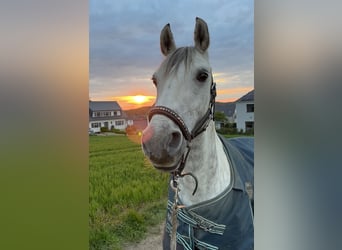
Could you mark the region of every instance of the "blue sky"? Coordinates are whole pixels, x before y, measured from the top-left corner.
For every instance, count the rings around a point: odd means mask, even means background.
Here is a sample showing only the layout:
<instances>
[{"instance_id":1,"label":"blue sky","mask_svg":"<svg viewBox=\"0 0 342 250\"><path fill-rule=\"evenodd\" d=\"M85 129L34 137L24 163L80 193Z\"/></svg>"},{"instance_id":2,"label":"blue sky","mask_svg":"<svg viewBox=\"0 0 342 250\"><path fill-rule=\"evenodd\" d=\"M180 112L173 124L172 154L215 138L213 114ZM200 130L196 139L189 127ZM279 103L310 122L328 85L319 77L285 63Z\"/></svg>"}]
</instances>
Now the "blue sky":
<instances>
[{"instance_id":1,"label":"blue sky","mask_svg":"<svg viewBox=\"0 0 342 250\"><path fill-rule=\"evenodd\" d=\"M226 1L218 0L191 0L185 1L175 0L171 1L157 0L127 0L99 1L89 0L90 17L89 21L90 33L89 41L90 51L89 97L93 100L118 100L121 105L125 105L119 97L136 95L140 94L154 96L156 92L150 78L163 60L159 45L160 32L166 23L170 23L177 47L193 45L193 35L196 15L206 21L209 27L210 39L209 56L218 90L217 101L230 101L239 98L254 87L254 2L249 0L245 1L241 0Z\"/></svg>"}]
</instances>

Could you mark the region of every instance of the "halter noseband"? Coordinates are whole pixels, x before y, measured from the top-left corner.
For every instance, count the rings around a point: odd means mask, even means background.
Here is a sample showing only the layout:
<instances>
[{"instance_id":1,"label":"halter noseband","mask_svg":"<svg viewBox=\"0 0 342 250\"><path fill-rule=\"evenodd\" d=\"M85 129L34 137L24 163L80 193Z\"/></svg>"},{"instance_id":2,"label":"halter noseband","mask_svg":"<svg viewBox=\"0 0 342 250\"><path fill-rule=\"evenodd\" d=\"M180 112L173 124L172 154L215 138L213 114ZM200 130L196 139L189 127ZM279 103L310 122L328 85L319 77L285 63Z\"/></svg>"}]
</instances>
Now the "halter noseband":
<instances>
[{"instance_id":1,"label":"halter noseband","mask_svg":"<svg viewBox=\"0 0 342 250\"><path fill-rule=\"evenodd\" d=\"M186 140L189 142L200 134L205 131L209 124L210 120L214 120L214 109L216 93L216 83L212 81L211 86L210 95L211 95L208 109L204 116L199 120L197 122L191 132L186 125L184 121L178 113L171 109L167 107L163 106L153 106L150 110L148 114L148 120L150 121L155 114L163 115L167 117L177 124Z\"/></svg>"},{"instance_id":2,"label":"halter noseband","mask_svg":"<svg viewBox=\"0 0 342 250\"><path fill-rule=\"evenodd\" d=\"M159 115L163 115L167 117L177 124L186 140L187 140L187 148L188 148L187 152L183 155L180 163L176 170L173 173L174 182L175 182L175 178L179 177L183 177L187 175L192 176L195 180L195 188L192 194L194 195L197 189L198 182L196 177L191 173L181 173L185 167L186 161L191 149L190 144L191 141L200 134L205 131L208 126L210 121L214 119L215 99L216 95L216 83L212 80L211 84L210 93L210 100L208 110L202 118L198 120L191 132L186 125L184 121L178 113L171 109L167 107L163 106L153 106L150 110L148 114L148 120L151 121L152 117L157 114Z\"/></svg>"}]
</instances>

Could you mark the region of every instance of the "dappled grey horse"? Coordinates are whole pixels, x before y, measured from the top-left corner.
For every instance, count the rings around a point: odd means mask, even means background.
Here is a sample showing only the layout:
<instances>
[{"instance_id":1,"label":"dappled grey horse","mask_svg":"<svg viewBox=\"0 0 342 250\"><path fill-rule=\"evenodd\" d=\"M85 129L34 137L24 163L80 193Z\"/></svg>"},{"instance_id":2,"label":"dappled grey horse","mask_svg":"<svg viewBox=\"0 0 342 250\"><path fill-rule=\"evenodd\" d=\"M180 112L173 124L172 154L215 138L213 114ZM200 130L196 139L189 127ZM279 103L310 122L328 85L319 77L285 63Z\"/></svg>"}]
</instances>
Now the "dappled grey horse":
<instances>
[{"instance_id":1,"label":"dappled grey horse","mask_svg":"<svg viewBox=\"0 0 342 250\"><path fill-rule=\"evenodd\" d=\"M216 91L216 85L213 78L208 56L209 36L207 24L201 18L196 18L194 37L195 47L176 47L169 23L161 31L160 42L161 50L165 58L158 70L154 73L152 79L157 89L157 98L155 104L148 113L149 124L143 132L142 141L143 151L156 169L171 173L170 181L167 216L163 242L163 249L253 249L254 243L254 227L253 223L254 205L253 193L254 139L250 137L232 139L228 140L217 134L213 120Z\"/></svg>"}]
</instances>

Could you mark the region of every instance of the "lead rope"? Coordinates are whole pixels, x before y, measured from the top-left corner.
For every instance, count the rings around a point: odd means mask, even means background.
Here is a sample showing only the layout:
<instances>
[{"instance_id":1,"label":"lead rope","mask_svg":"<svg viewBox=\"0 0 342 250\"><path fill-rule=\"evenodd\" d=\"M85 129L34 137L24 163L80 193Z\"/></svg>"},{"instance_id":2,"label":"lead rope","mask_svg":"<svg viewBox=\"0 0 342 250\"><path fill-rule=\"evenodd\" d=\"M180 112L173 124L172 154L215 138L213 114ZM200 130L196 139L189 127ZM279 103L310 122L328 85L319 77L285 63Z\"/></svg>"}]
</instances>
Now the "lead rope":
<instances>
[{"instance_id":1,"label":"lead rope","mask_svg":"<svg viewBox=\"0 0 342 250\"><path fill-rule=\"evenodd\" d=\"M174 197L174 202L172 208L171 220L172 226L171 236L170 247L171 250L176 250L177 246L177 232L178 222L177 218L178 210L185 207L184 205L178 205L178 191L179 193L178 177L176 176L174 176L170 183L171 188L173 189L175 194ZM175 186L176 184L176 188Z\"/></svg>"},{"instance_id":2,"label":"lead rope","mask_svg":"<svg viewBox=\"0 0 342 250\"><path fill-rule=\"evenodd\" d=\"M195 175L194 176L191 172L183 173L182 173L185 167L186 162L191 149L191 140L187 145L187 152L184 157L184 155L183 154L182 160L179 166L176 171L172 173L173 177L183 177L188 175L189 176L193 177L193 178L195 182L195 186L194 190L192 194L193 196L196 193L198 185L198 181Z\"/></svg>"},{"instance_id":3,"label":"lead rope","mask_svg":"<svg viewBox=\"0 0 342 250\"><path fill-rule=\"evenodd\" d=\"M188 175L193 177L195 181L195 187L193 192L192 195L194 195L197 190L198 182L197 178L191 173L181 173L184 169L187 159L191 149L190 142L189 142L187 146L188 150L185 156L182 160L179 167L178 167L177 171L173 172L172 175L173 177L170 183L170 187L173 189L174 193L174 201L172 206L171 217L172 228L171 232L170 249L172 250L176 250L177 246L177 232L178 222L177 217L179 209L186 207L183 205L179 205L178 202L178 194L180 190L179 187L179 180L180 176L181 178Z\"/></svg>"}]
</instances>

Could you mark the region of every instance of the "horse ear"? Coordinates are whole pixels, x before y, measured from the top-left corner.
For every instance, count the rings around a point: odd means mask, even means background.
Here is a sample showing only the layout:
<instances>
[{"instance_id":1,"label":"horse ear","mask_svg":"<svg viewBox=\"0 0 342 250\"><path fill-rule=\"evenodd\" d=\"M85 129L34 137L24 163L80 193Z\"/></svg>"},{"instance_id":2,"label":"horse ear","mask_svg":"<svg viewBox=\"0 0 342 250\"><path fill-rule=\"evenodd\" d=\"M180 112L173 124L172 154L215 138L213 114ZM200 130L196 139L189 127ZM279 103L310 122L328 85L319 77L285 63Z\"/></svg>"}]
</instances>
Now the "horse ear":
<instances>
[{"instance_id":1,"label":"horse ear","mask_svg":"<svg viewBox=\"0 0 342 250\"><path fill-rule=\"evenodd\" d=\"M210 41L208 27L205 21L200 18L196 17L196 22L194 34L195 48L196 48L203 53L204 52L208 49Z\"/></svg>"},{"instance_id":2,"label":"horse ear","mask_svg":"<svg viewBox=\"0 0 342 250\"><path fill-rule=\"evenodd\" d=\"M161 32L160 39L160 43L161 51L164 56L166 56L175 50L176 48L172 33L171 31L170 24L166 24L168 25L165 25Z\"/></svg>"}]
</instances>

